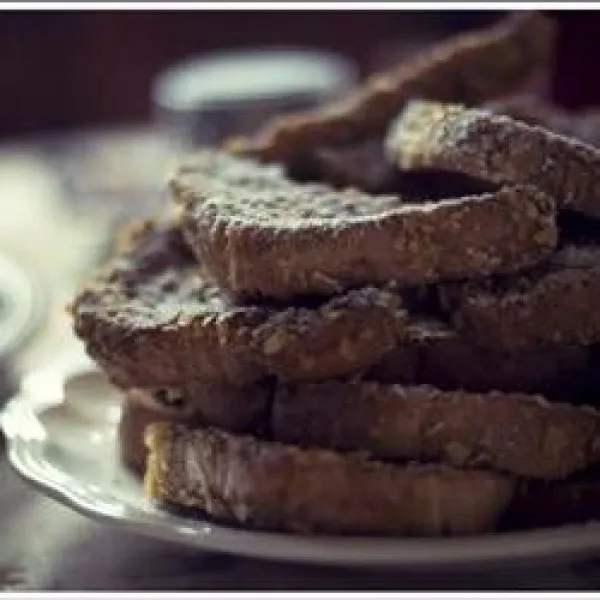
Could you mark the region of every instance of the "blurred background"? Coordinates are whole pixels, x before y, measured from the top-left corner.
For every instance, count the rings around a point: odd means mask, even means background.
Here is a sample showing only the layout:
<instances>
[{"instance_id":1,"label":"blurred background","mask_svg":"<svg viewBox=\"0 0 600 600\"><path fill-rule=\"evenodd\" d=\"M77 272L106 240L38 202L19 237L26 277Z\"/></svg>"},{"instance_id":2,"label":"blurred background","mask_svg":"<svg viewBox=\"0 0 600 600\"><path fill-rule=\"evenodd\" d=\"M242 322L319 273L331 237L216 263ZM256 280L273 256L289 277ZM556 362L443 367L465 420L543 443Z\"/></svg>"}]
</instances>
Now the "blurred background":
<instances>
[{"instance_id":1,"label":"blurred background","mask_svg":"<svg viewBox=\"0 0 600 600\"><path fill-rule=\"evenodd\" d=\"M372 71L414 45L497 19L499 12L418 12L382 11L362 12L319 11L227 12L206 12L13 12L0 15L0 73L2 77L2 109L0 113L0 137L8 137L35 132L118 122L146 120L151 114L150 85L153 77L172 63L190 55L211 51L252 46L307 46L336 51L355 61L362 73ZM575 105L600 102L600 84L590 71L600 40L600 15L593 11L554 13L560 24L560 57L554 91L564 104Z\"/></svg>"},{"instance_id":2,"label":"blurred background","mask_svg":"<svg viewBox=\"0 0 600 600\"><path fill-rule=\"evenodd\" d=\"M20 372L57 353L59 343L73 344L64 305L83 276L107 256L117 224L129 216L150 214L165 203L164 178L173 156L195 144L216 142L231 133L249 131L270 114L316 104L343 92L361 77L391 65L425 44L460 31L485 25L503 16L496 12L305 11L88 12L0 12L0 209L0 398L12 388L13 371ZM600 43L600 14L587 11L553 13L559 25L558 58L549 93L555 101L568 107L600 104L600 83L592 66ZM25 344L33 337L46 343ZM268 48L279 53L263 55Z\"/></svg>"}]
</instances>

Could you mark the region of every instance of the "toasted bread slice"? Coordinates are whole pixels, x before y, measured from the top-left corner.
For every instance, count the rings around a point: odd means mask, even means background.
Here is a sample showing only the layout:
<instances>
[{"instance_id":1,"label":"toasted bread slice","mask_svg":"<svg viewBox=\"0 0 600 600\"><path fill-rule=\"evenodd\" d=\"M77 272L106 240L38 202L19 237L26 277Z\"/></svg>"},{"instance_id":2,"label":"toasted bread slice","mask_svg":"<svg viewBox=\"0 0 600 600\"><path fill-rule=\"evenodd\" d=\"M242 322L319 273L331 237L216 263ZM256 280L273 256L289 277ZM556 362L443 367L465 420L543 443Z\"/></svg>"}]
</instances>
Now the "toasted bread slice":
<instances>
[{"instance_id":1,"label":"toasted bread slice","mask_svg":"<svg viewBox=\"0 0 600 600\"><path fill-rule=\"evenodd\" d=\"M507 115L517 120L522 121L530 125L538 125L556 133L579 140L595 147L600 146L600 109L596 107L575 111L570 111L554 105L532 95L520 94L492 101L484 106L495 113Z\"/></svg>"},{"instance_id":2,"label":"toasted bread slice","mask_svg":"<svg viewBox=\"0 0 600 600\"><path fill-rule=\"evenodd\" d=\"M386 143L389 158L403 170L431 168L461 173L498 184L521 184L534 186L558 201L560 207L568 208L596 218L600 218L600 150L575 139L561 136L539 126L532 126L504 115L499 115L487 110L429 101L412 101L391 127Z\"/></svg>"},{"instance_id":3,"label":"toasted bread slice","mask_svg":"<svg viewBox=\"0 0 600 600\"><path fill-rule=\"evenodd\" d=\"M502 475L476 470L456 470L440 466L401 466L372 461L358 455L345 455L325 450L306 450L245 436L237 436L213 429L194 429L165 423L149 426L147 444L150 452L145 480L146 492L150 498L202 510L212 517L251 527L308 533L433 535L478 533L492 529L513 497L514 483Z\"/></svg>"},{"instance_id":4,"label":"toasted bread slice","mask_svg":"<svg viewBox=\"0 0 600 600\"><path fill-rule=\"evenodd\" d=\"M459 467L485 467L529 478L560 479L600 461L600 413L589 407L578 407L557 403L549 403L539 396L493 392L481 394L458 391L444 392L430 386L383 385L363 382L327 382L313 385L281 387L276 393L273 411L273 436L280 441L352 451L363 450L385 459L440 461Z\"/></svg>"},{"instance_id":5,"label":"toasted bread slice","mask_svg":"<svg viewBox=\"0 0 600 600\"><path fill-rule=\"evenodd\" d=\"M254 140L238 140L230 146L238 151L252 154L268 160L286 161L318 145L347 143L383 132L391 120L407 101L414 98L429 98L451 102L463 102L472 105L507 94L522 87L539 71L548 69L554 59L555 27L551 20L538 13L518 13L486 29L463 34L437 44L403 63L393 70L374 75L353 93L339 101L311 112L278 118L267 124Z\"/></svg>"},{"instance_id":6,"label":"toasted bread slice","mask_svg":"<svg viewBox=\"0 0 600 600\"><path fill-rule=\"evenodd\" d=\"M270 402L273 390L271 382L263 382L243 387L203 382L194 383L178 389L145 390L141 389L130 389L124 397L118 431L120 453L124 463L140 474L144 472L146 459L144 432L148 425L155 422L181 423L191 427L205 425L220 427L229 431L239 433L262 433L268 425Z\"/></svg>"},{"instance_id":7,"label":"toasted bread slice","mask_svg":"<svg viewBox=\"0 0 600 600\"><path fill-rule=\"evenodd\" d=\"M510 349L527 348L554 345L590 345L600 341L600 312L597 307L600 294L600 246L569 246L561 248L547 265L521 276L479 283L470 282L456 288L446 288L443 292L446 302L453 313L456 327L464 337L486 347Z\"/></svg>"},{"instance_id":8,"label":"toasted bread slice","mask_svg":"<svg viewBox=\"0 0 600 600\"><path fill-rule=\"evenodd\" d=\"M366 373L364 378L384 383L419 384L429 384L444 390L461 390L473 392L487 392L491 390L540 394L552 399L581 399L591 381L591 365L589 348L582 346L553 345L511 350L480 346L465 338L449 325L434 319L414 319L409 322L406 339Z\"/></svg>"},{"instance_id":9,"label":"toasted bread slice","mask_svg":"<svg viewBox=\"0 0 600 600\"><path fill-rule=\"evenodd\" d=\"M203 151L185 160L171 180L172 197L183 206L183 229L189 246L222 288L241 300L259 296L287 299L299 294L329 294L368 284L385 284L391 279L404 286L457 278L481 277L489 274L513 272L534 265L549 255L557 244L557 234L554 201L529 187L506 187L498 191L429 203L404 204L398 196L373 196L350 189L337 191L323 184L299 184L287 179L281 170L217 152Z\"/></svg>"},{"instance_id":10,"label":"toasted bread slice","mask_svg":"<svg viewBox=\"0 0 600 600\"><path fill-rule=\"evenodd\" d=\"M178 225L146 223L131 236L129 245L79 292L72 306L76 334L85 342L89 354L101 364L116 383L124 388L137 387L147 388L180 387L195 381L227 383L240 386L259 380L269 373L291 380L313 380L350 375L375 363L395 345L406 317L397 294L374 288L362 288L328 300L319 300L311 307L298 306L286 308L234 304L203 276L196 262L183 245Z\"/></svg>"}]
</instances>

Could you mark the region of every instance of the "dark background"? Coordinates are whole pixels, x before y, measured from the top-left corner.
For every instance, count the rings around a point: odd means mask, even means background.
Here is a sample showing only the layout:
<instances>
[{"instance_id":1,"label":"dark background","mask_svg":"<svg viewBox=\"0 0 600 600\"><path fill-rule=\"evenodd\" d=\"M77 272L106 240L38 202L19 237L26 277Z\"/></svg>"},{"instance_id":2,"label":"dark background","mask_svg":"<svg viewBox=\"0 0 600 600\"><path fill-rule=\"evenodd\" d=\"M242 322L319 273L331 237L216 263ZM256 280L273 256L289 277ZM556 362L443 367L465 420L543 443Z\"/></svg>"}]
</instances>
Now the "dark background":
<instances>
[{"instance_id":1,"label":"dark background","mask_svg":"<svg viewBox=\"0 0 600 600\"><path fill-rule=\"evenodd\" d=\"M397 11L349 12L332 11L210 12L0 12L0 137L98 124L139 121L149 117L149 87L152 76L177 59L202 51L254 45L309 45L339 51L355 59L365 73L390 62L406 48L425 40L444 36L458 29L467 29L498 18L500 13L478 12L442 12L414 13ZM600 46L600 12L553 13L560 25L559 57L553 91L557 101L569 106L600 103L600 83L595 66Z\"/></svg>"}]
</instances>

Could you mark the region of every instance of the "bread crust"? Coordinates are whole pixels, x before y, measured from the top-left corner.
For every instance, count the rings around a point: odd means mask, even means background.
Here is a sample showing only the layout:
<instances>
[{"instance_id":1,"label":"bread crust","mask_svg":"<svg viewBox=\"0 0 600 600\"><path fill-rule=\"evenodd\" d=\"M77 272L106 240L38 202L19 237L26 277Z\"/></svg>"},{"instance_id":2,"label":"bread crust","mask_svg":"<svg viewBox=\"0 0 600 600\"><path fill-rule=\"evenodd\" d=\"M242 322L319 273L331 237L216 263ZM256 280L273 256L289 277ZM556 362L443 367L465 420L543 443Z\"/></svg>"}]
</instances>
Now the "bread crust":
<instances>
[{"instance_id":1,"label":"bread crust","mask_svg":"<svg viewBox=\"0 0 600 600\"><path fill-rule=\"evenodd\" d=\"M190 427L206 425L216 426L235 433L262 433L266 427L273 390L273 385L269 381L242 387L204 382L177 389L150 390L146 389L131 389L124 396L122 406L121 415L117 430L120 455L123 462L135 472L142 475L145 470L146 452L144 438L145 430L151 423L158 422L180 423Z\"/></svg>"},{"instance_id":2,"label":"bread crust","mask_svg":"<svg viewBox=\"0 0 600 600\"><path fill-rule=\"evenodd\" d=\"M547 257L557 245L555 202L530 187L512 186L493 192L430 203L406 204L397 196L372 196L352 189L336 190L321 184L298 184L287 179L281 169L206 150L184 161L170 182L173 198L183 206L183 229L188 245L222 288L241 300L258 297L288 299L299 294L331 294L367 284L386 284L393 279L401 287L450 279L480 277L496 273L514 272L533 265Z\"/></svg>"},{"instance_id":3,"label":"bread crust","mask_svg":"<svg viewBox=\"0 0 600 600\"><path fill-rule=\"evenodd\" d=\"M365 374L365 378L383 383L428 384L443 390L460 390L483 393L491 390L540 394L551 399L579 399L586 391L591 379L590 353L588 348L580 346L555 345L507 350L495 347L484 347L464 338L450 325L434 319L422 319L409 322L406 339L395 348Z\"/></svg>"},{"instance_id":4,"label":"bread crust","mask_svg":"<svg viewBox=\"0 0 600 600\"><path fill-rule=\"evenodd\" d=\"M497 114L504 114L530 125L538 125L556 133L579 140L594 147L600 146L600 110L596 107L575 111L571 111L560 108L532 95L517 95L501 99L485 104L486 108Z\"/></svg>"},{"instance_id":5,"label":"bread crust","mask_svg":"<svg viewBox=\"0 0 600 600\"><path fill-rule=\"evenodd\" d=\"M407 386L357 382L326 382L318 384L282 387L277 390L273 408L273 436L282 442L352 451L363 450L383 459L429 461L441 462L457 467L474 467L489 468L524 477L542 479L561 479L600 461L600 413L589 407L576 407L559 403L549 403L541 397L514 393L489 392L481 394L458 391L441 391L431 386Z\"/></svg>"},{"instance_id":6,"label":"bread crust","mask_svg":"<svg viewBox=\"0 0 600 600\"><path fill-rule=\"evenodd\" d=\"M444 291L445 300L453 313L456 327L465 338L486 347L511 349L540 347L552 345L577 345L588 346L600 340L600 314L596 307L600 294L600 248L594 245L584 246L565 246L553 258L548 265L523 276L478 284L470 282L454 289Z\"/></svg>"},{"instance_id":7,"label":"bread crust","mask_svg":"<svg viewBox=\"0 0 600 600\"><path fill-rule=\"evenodd\" d=\"M287 308L234 304L203 276L195 260L185 249L178 225L160 225L148 222L137 228L117 257L79 292L71 308L76 333L85 343L88 352L119 386L148 388L179 387L195 382L216 382L241 386L260 380L270 374L289 380L315 380L352 374L375 363L395 345L405 323L405 314L397 294L370 287L351 291L308 308L300 306Z\"/></svg>"},{"instance_id":8,"label":"bread crust","mask_svg":"<svg viewBox=\"0 0 600 600\"><path fill-rule=\"evenodd\" d=\"M571 209L595 218L600 218L600 151L578 140L559 135L539 126L531 126L504 115L499 115L487 110L429 101L412 101L391 126L386 142L388 158L401 168L406 170L431 168L461 173L497 184L518 184L534 186L557 200L559 207Z\"/></svg>"},{"instance_id":9,"label":"bread crust","mask_svg":"<svg viewBox=\"0 0 600 600\"><path fill-rule=\"evenodd\" d=\"M149 498L203 510L211 517L251 527L307 533L410 535L474 534L492 529L512 498L515 483L501 475L477 470L461 471L439 466L398 466L369 460L359 455L345 455L325 450L306 450L245 436L235 436L213 429L189 429L175 425L157 424L150 427L146 438L150 453L145 482L146 492Z\"/></svg>"},{"instance_id":10,"label":"bread crust","mask_svg":"<svg viewBox=\"0 0 600 600\"><path fill-rule=\"evenodd\" d=\"M287 161L306 150L322 144L342 144L382 133L391 120L407 101L413 98L429 98L452 102L462 102L473 105L511 92L523 86L539 71L547 69L553 61L556 32L553 22L539 13L518 13L486 29L460 35L440 43L389 71L374 75L353 93L339 101L311 112L278 118L268 123L254 140L235 140L229 146L236 151L260 157L265 160Z\"/></svg>"}]
</instances>

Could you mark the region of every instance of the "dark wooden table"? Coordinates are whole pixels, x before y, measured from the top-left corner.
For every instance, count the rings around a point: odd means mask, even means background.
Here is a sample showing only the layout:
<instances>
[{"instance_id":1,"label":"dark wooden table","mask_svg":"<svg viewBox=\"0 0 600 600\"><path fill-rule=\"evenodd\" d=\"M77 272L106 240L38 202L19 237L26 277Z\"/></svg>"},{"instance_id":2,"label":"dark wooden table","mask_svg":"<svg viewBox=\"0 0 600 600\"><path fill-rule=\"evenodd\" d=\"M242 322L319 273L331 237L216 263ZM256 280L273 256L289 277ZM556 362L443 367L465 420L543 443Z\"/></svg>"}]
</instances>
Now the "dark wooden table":
<instances>
[{"instance_id":1,"label":"dark wooden table","mask_svg":"<svg viewBox=\"0 0 600 600\"><path fill-rule=\"evenodd\" d=\"M353 590L600 589L600 564L589 563L533 566L524 564L522 569L450 572L365 571L354 569L334 569L270 563L202 552L122 532L83 517L48 498L21 480L9 467L3 444L0 453L0 589L59 590L329 590L344 589ZM161 152L159 148L148 152L146 158L138 156L136 165L129 165L125 159L129 155L128 144L140 145L134 135L108 134L100 136L76 136L58 141L45 140L20 148L56 171L64 185L64 201L76 211L90 211L113 204L115 220L126 214L144 213L160 203L160 191L144 180L144 172L155 180ZM74 343L63 308L80 274L99 257L94 251L92 256L82 255L80 261L60 270L51 284L52 292L45 323L29 346L20 353L16 362L21 372L34 368ZM111 157L113 148L121 150L124 159ZM3 165L0 147L0 170ZM99 170L104 177L96 177Z\"/></svg>"}]
</instances>

